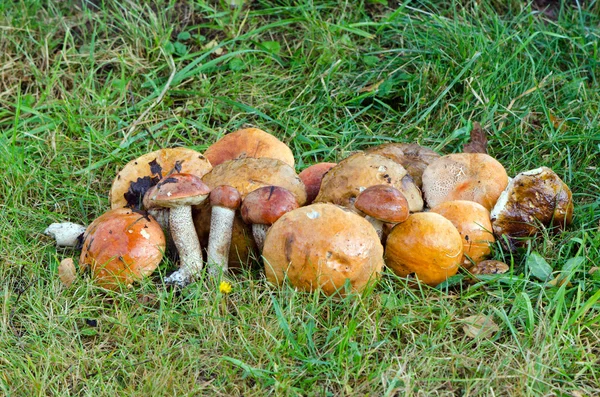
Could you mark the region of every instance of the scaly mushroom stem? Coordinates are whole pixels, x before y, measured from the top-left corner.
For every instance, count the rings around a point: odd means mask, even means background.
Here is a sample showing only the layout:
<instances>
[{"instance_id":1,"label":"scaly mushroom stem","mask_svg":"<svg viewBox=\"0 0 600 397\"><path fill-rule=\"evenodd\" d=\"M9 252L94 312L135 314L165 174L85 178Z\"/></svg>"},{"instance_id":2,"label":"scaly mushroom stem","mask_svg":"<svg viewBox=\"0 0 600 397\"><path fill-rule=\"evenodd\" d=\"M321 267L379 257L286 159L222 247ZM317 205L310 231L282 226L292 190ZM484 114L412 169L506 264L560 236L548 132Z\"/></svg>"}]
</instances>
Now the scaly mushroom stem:
<instances>
[{"instance_id":1,"label":"scaly mushroom stem","mask_svg":"<svg viewBox=\"0 0 600 397\"><path fill-rule=\"evenodd\" d=\"M383 228L384 222L381 221L371 216L367 215L365 218L374 228L380 240L382 239L383 233Z\"/></svg>"},{"instance_id":2,"label":"scaly mushroom stem","mask_svg":"<svg viewBox=\"0 0 600 397\"><path fill-rule=\"evenodd\" d=\"M233 224L234 223L235 211L225 207L217 206L213 206L212 208L210 232L209 237L207 257L208 267L208 272L210 276L216 276L221 272L225 273L228 269L229 252L231 243Z\"/></svg>"},{"instance_id":3,"label":"scaly mushroom stem","mask_svg":"<svg viewBox=\"0 0 600 397\"><path fill-rule=\"evenodd\" d=\"M165 283L177 285L182 287L187 285L193 279L200 274L203 266L203 262L200 243L193 222L191 206L172 207L169 212L169 219L171 235L177 248L180 258L180 268L165 279Z\"/></svg>"},{"instance_id":4,"label":"scaly mushroom stem","mask_svg":"<svg viewBox=\"0 0 600 397\"><path fill-rule=\"evenodd\" d=\"M252 226L252 230L255 242L260 252L262 253L266 236L266 234L269 229L271 225L265 224L253 224Z\"/></svg>"}]
</instances>

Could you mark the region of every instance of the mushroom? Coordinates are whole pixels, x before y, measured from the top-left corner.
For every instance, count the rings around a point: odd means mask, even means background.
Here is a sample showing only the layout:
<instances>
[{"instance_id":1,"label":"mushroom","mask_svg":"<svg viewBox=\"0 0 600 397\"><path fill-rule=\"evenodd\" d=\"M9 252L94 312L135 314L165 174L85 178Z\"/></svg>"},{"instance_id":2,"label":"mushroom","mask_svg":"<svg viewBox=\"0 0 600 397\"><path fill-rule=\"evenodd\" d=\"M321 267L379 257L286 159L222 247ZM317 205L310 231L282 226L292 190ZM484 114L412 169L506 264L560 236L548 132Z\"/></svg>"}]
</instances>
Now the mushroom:
<instances>
[{"instance_id":1,"label":"mushroom","mask_svg":"<svg viewBox=\"0 0 600 397\"><path fill-rule=\"evenodd\" d=\"M148 189L155 185L164 177L173 172L194 174L201 177L212 169L210 162L200 153L194 150L185 148L165 148L146 154L126 164L114 179L109 195L112 208L126 207L141 209L143 197Z\"/></svg>"},{"instance_id":2,"label":"mushroom","mask_svg":"<svg viewBox=\"0 0 600 397\"><path fill-rule=\"evenodd\" d=\"M85 231L82 250L79 262L82 269L90 267L94 278L97 284L107 289L116 289L121 285L129 286L134 282L152 273L156 268L162 259L165 248L165 237L160 225L150 216L145 213L126 208L119 208L108 211L93 221Z\"/></svg>"},{"instance_id":3,"label":"mushroom","mask_svg":"<svg viewBox=\"0 0 600 397\"><path fill-rule=\"evenodd\" d=\"M484 207L476 202L463 200L443 202L430 210L439 214L450 220L460 233L463 240L464 252L464 258L461 265L467 269L485 259L491 252L490 245L494 243L495 239L492 233L492 227L490 219L490 212Z\"/></svg>"},{"instance_id":4,"label":"mushroom","mask_svg":"<svg viewBox=\"0 0 600 397\"><path fill-rule=\"evenodd\" d=\"M421 189L422 183L422 174L427 166L440 157L438 153L429 148L413 143L388 143L366 149L366 153L382 155L402 165L407 171L417 186Z\"/></svg>"},{"instance_id":5,"label":"mushroom","mask_svg":"<svg viewBox=\"0 0 600 397\"><path fill-rule=\"evenodd\" d=\"M285 188L293 193L299 205L303 205L306 201L306 191L304 185L292 167L279 160L270 158L246 158L244 159L232 160L218 165L209 173L203 177L203 181L211 188L215 188L220 185L229 185L238 190L242 199L250 192L264 186L279 186ZM234 269L250 262L256 251L256 247L250 226L244 223L238 210L235 217L232 234L232 239L229 256L229 268ZM202 242L207 242L210 234L211 210L207 204L194 208L194 221L197 232Z\"/></svg>"},{"instance_id":6,"label":"mushroom","mask_svg":"<svg viewBox=\"0 0 600 397\"><path fill-rule=\"evenodd\" d=\"M406 221L395 226L392 230L387 239L385 254L385 264L401 277L414 276L422 282L431 286L435 286L456 274L463 257L463 245L461 235L452 223L441 215L432 212L412 213Z\"/></svg>"},{"instance_id":7,"label":"mushroom","mask_svg":"<svg viewBox=\"0 0 600 397\"><path fill-rule=\"evenodd\" d=\"M423 173L423 192L428 206L432 208L445 201L462 200L474 201L484 206L488 211L492 209L501 193L506 187L508 183L508 176L503 166L495 159L487 154L479 153L457 153L440 157L428 166Z\"/></svg>"},{"instance_id":8,"label":"mushroom","mask_svg":"<svg viewBox=\"0 0 600 397\"><path fill-rule=\"evenodd\" d=\"M235 211L240 207L241 201L241 197L238 191L234 187L226 185L221 185L214 188L210 193L211 215L211 224L208 244L207 257L209 275L215 276L220 272L226 272L228 268L228 259L231 242Z\"/></svg>"},{"instance_id":9,"label":"mushroom","mask_svg":"<svg viewBox=\"0 0 600 397\"><path fill-rule=\"evenodd\" d=\"M346 207L351 209L359 193L370 186L382 184L390 185L401 191L407 200L411 212L421 211L423 207L421 192L405 169L399 164L390 159L380 155L359 152L344 159L336 166L332 168L324 175L319 193L314 202L328 202Z\"/></svg>"},{"instance_id":10,"label":"mushroom","mask_svg":"<svg viewBox=\"0 0 600 397\"><path fill-rule=\"evenodd\" d=\"M267 231L271 225L287 212L298 208L298 204L294 195L286 189L278 186L266 186L257 189L249 193L243 201L241 208L241 214L244 222L251 224L254 238L260 252L262 252Z\"/></svg>"},{"instance_id":11,"label":"mushroom","mask_svg":"<svg viewBox=\"0 0 600 397\"><path fill-rule=\"evenodd\" d=\"M171 235L180 256L180 268L165 279L165 283L178 285L182 287L188 284L200 273L203 263L201 248L194 226L191 206L201 204L209 195L210 189L199 177L191 174L177 173L162 179L156 186L156 190L149 200L157 206L169 208L169 224Z\"/></svg>"},{"instance_id":12,"label":"mushroom","mask_svg":"<svg viewBox=\"0 0 600 397\"><path fill-rule=\"evenodd\" d=\"M77 247L81 240L81 237L86 230L85 226L70 222L63 222L61 223L52 223L44 230L44 234L55 239L57 247Z\"/></svg>"},{"instance_id":13,"label":"mushroom","mask_svg":"<svg viewBox=\"0 0 600 397\"><path fill-rule=\"evenodd\" d=\"M226 161L243 158L257 158L264 157L277 159L293 167L294 165L294 157L290 148L274 136L257 128L245 128L226 135L213 144L205 151L205 155L214 167Z\"/></svg>"},{"instance_id":14,"label":"mushroom","mask_svg":"<svg viewBox=\"0 0 600 397\"><path fill-rule=\"evenodd\" d=\"M273 284L280 285L287 279L291 285L299 289L309 291L320 289L327 295L339 294L344 295L347 291L344 287L349 287L350 291L357 292L364 290L366 286L378 279L383 269L383 248L375 231L364 218L346 209L329 203L317 203L288 212L272 225L266 237L263 253L266 278Z\"/></svg>"},{"instance_id":15,"label":"mushroom","mask_svg":"<svg viewBox=\"0 0 600 397\"><path fill-rule=\"evenodd\" d=\"M338 163L322 162L310 166L303 170L299 175L300 178L306 187L307 197L306 205L311 204L314 200L318 194L321 186L322 180L325 174Z\"/></svg>"},{"instance_id":16,"label":"mushroom","mask_svg":"<svg viewBox=\"0 0 600 397\"><path fill-rule=\"evenodd\" d=\"M572 222L573 210L572 194L569 188L554 171L547 167L541 167L536 169L520 173L510 182L491 212L491 217L494 234L503 242L505 236L511 248L521 246L526 238L533 236L543 227L554 227L562 230Z\"/></svg>"},{"instance_id":17,"label":"mushroom","mask_svg":"<svg viewBox=\"0 0 600 397\"><path fill-rule=\"evenodd\" d=\"M359 194L354 204L355 208L365 214L367 219L375 229L380 239L382 238L384 223L399 223L403 222L408 218L410 214L407 201L403 194L397 189L388 185L375 185L367 188Z\"/></svg>"}]
</instances>

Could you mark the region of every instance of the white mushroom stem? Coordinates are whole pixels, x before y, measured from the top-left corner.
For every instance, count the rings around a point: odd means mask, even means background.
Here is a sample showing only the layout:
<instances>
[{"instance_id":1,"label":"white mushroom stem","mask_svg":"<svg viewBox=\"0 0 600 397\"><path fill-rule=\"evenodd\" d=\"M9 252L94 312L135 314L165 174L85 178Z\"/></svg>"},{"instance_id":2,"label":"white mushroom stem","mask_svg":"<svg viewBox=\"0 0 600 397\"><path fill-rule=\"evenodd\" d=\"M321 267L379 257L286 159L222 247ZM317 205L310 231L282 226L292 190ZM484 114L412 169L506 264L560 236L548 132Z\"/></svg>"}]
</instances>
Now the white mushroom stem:
<instances>
[{"instance_id":1,"label":"white mushroom stem","mask_svg":"<svg viewBox=\"0 0 600 397\"><path fill-rule=\"evenodd\" d=\"M207 253L208 271L210 276L216 276L221 272L225 273L228 269L229 252L231 243L233 226L235 213L235 210L220 206L213 206L211 211L211 222Z\"/></svg>"},{"instance_id":2,"label":"white mushroom stem","mask_svg":"<svg viewBox=\"0 0 600 397\"><path fill-rule=\"evenodd\" d=\"M203 266L203 262L201 248L197 234L193 222L191 206L180 206L178 207L170 208L169 215L169 219L171 235L179 253L180 261L180 268L165 279L165 284L174 284L182 287L187 285L196 277L200 274Z\"/></svg>"},{"instance_id":3,"label":"white mushroom stem","mask_svg":"<svg viewBox=\"0 0 600 397\"><path fill-rule=\"evenodd\" d=\"M383 228L384 222L377 219L371 216L367 215L366 214L365 218L374 228L375 229L380 240L382 239L383 233Z\"/></svg>"},{"instance_id":4,"label":"white mushroom stem","mask_svg":"<svg viewBox=\"0 0 600 397\"><path fill-rule=\"evenodd\" d=\"M252 228L254 239L258 249L262 253L267 232L270 227L270 225L264 224L254 224L253 223Z\"/></svg>"},{"instance_id":5,"label":"white mushroom stem","mask_svg":"<svg viewBox=\"0 0 600 397\"><path fill-rule=\"evenodd\" d=\"M84 233L87 227L81 225L70 222L64 222L62 223L53 223L44 230L44 234L50 236L54 238L57 246L66 247L77 247L79 242L78 237Z\"/></svg>"}]
</instances>

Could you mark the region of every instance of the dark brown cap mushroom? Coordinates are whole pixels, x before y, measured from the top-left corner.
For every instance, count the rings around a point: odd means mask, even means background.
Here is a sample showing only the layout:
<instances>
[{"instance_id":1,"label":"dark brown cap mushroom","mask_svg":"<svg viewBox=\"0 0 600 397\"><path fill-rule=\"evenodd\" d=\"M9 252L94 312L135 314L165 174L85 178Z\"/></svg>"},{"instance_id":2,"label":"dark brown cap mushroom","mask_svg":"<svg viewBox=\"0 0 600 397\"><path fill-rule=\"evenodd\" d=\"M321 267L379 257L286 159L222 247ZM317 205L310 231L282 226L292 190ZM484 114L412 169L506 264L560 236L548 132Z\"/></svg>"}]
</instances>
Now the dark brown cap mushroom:
<instances>
[{"instance_id":1,"label":"dark brown cap mushroom","mask_svg":"<svg viewBox=\"0 0 600 397\"><path fill-rule=\"evenodd\" d=\"M193 223L191 206L200 204L209 196L210 188L202 182L200 178L191 174L178 173L170 175L158 182L154 195L150 196L150 201L156 206L169 208L169 224L171 235L180 256L180 269L169 276L165 281L167 283L185 286L197 276L201 270L203 265L201 247Z\"/></svg>"},{"instance_id":2,"label":"dark brown cap mushroom","mask_svg":"<svg viewBox=\"0 0 600 397\"><path fill-rule=\"evenodd\" d=\"M389 185L375 185L367 188L359 194L354 204L355 208L367 215L366 219L371 223L381 239L382 236L383 223L398 223L403 222L409 217L410 213L407 200L399 190Z\"/></svg>"},{"instance_id":3,"label":"dark brown cap mushroom","mask_svg":"<svg viewBox=\"0 0 600 397\"><path fill-rule=\"evenodd\" d=\"M294 157L292 152L288 146L274 136L257 128L245 128L226 135L209 147L204 153L214 167L226 161L244 158L257 158L264 157L277 159L293 167L294 165Z\"/></svg>"},{"instance_id":4,"label":"dark brown cap mushroom","mask_svg":"<svg viewBox=\"0 0 600 397\"><path fill-rule=\"evenodd\" d=\"M311 204L314 200L318 194L321 186L322 180L325 174L338 163L322 162L310 166L303 170L299 175L300 178L303 182L306 188L307 198L306 205Z\"/></svg>"},{"instance_id":5,"label":"dark brown cap mushroom","mask_svg":"<svg viewBox=\"0 0 600 397\"><path fill-rule=\"evenodd\" d=\"M228 258L231 242L235 211L240 207L241 201L241 197L238 191L234 187L226 185L221 185L214 188L210 193L211 215L211 225L209 237L207 253L208 269L210 275L215 276L220 272L225 272L228 268Z\"/></svg>"},{"instance_id":6,"label":"dark brown cap mushroom","mask_svg":"<svg viewBox=\"0 0 600 397\"><path fill-rule=\"evenodd\" d=\"M121 285L128 286L153 272L162 259L165 248L165 237L159 224L152 218L141 212L125 208L117 208L109 211L100 216L89 225L85 232L80 260L80 268L90 267L96 283L105 288L116 289Z\"/></svg>"},{"instance_id":7,"label":"dark brown cap mushroom","mask_svg":"<svg viewBox=\"0 0 600 397\"><path fill-rule=\"evenodd\" d=\"M252 224L253 234L257 245L260 251L262 250L266 233L269 227L282 216L288 212L298 208L298 204L293 194L286 189L278 186L265 186L249 193L243 201L241 208L241 214L245 223Z\"/></svg>"}]
</instances>

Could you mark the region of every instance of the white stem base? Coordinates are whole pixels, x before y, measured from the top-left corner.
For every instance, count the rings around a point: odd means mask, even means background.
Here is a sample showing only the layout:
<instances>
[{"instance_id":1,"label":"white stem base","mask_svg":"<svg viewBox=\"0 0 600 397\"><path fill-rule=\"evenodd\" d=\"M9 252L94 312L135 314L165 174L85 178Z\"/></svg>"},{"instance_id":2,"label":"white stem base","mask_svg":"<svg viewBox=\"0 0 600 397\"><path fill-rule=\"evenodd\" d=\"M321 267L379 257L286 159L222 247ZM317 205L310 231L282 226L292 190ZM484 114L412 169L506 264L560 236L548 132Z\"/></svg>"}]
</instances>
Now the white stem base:
<instances>
[{"instance_id":1,"label":"white stem base","mask_svg":"<svg viewBox=\"0 0 600 397\"><path fill-rule=\"evenodd\" d=\"M193 222L191 206L183 206L179 207L171 208L169 214L169 220L171 235L179 253L180 261L180 269L165 279L165 283L176 285L183 287L193 281L201 272L203 265L202 253L198 237Z\"/></svg>"},{"instance_id":2,"label":"white stem base","mask_svg":"<svg viewBox=\"0 0 600 397\"><path fill-rule=\"evenodd\" d=\"M228 272L228 261L231 242L235 211L228 208L217 206L212 206L211 222L207 254L208 273L210 277L215 277L222 273Z\"/></svg>"}]
</instances>

